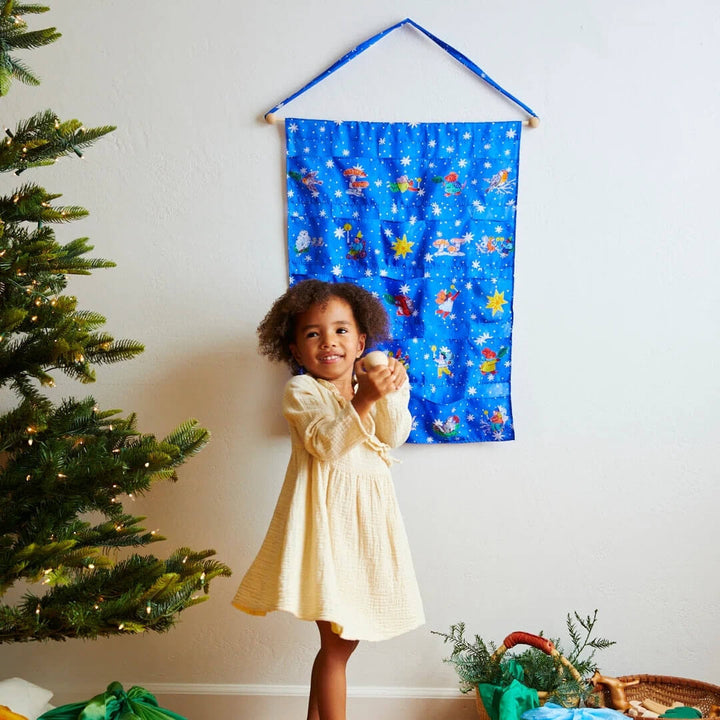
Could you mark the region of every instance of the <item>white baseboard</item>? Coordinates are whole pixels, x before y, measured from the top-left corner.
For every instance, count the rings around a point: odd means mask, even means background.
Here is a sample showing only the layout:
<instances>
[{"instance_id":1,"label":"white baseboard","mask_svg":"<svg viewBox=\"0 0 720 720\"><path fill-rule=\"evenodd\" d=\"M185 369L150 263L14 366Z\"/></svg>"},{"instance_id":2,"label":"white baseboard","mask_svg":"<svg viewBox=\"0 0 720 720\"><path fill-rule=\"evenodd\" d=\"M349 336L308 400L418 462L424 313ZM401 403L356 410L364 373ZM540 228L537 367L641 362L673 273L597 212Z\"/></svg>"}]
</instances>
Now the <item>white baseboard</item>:
<instances>
[{"instance_id":1,"label":"white baseboard","mask_svg":"<svg viewBox=\"0 0 720 720\"><path fill-rule=\"evenodd\" d=\"M310 687L303 685L241 684L166 683L139 683L133 683L139 685L155 695L169 695L260 696L307 697ZM443 699L463 698L463 696L458 689L450 688L377 686L348 686L348 697L369 698Z\"/></svg>"},{"instance_id":2,"label":"white baseboard","mask_svg":"<svg viewBox=\"0 0 720 720\"><path fill-rule=\"evenodd\" d=\"M165 707L190 720L277 720L281 718L300 718L306 716L308 687L303 685L272 685L147 683L142 685L156 696L161 707ZM479 720L473 695L464 695L454 688L375 686L357 686L348 688L347 716L351 720Z\"/></svg>"},{"instance_id":3,"label":"white baseboard","mask_svg":"<svg viewBox=\"0 0 720 720\"><path fill-rule=\"evenodd\" d=\"M157 683L137 681L122 683L126 690L133 685L139 685L153 694L161 707L170 709L188 720L273 720L305 717L309 687L302 685L236 684L174 683ZM473 695L463 695L456 688L377 686L350 686L348 690L348 720L373 718L371 720L474 720L478 718ZM97 695L97 688L84 690L65 688L53 697L54 706L77 701Z\"/></svg>"}]
</instances>

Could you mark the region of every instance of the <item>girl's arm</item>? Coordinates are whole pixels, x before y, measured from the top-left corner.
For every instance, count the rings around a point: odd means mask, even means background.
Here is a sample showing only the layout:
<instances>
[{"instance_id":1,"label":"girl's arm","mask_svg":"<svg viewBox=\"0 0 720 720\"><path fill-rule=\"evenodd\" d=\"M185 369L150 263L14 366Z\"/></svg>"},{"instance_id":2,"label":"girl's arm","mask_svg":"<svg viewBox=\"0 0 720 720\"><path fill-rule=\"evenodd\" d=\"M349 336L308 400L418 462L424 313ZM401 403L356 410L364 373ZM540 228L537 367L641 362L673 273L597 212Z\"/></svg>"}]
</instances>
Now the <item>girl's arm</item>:
<instances>
[{"instance_id":1,"label":"girl's arm","mask_svg":"<svg viewBox=\"0 0 720 720\"><path fill-rule=\"evenodd\" d=\"M358 399L364 394L373 399L366 412L375 422L375 436L382 442L392 447L398 447L405 442L410 432L412 419L408 410L409 394L409 385L405 366L390 356L387 367L377 366L364 373L361 368L357 370L358 390L353 403L362 418L363 413L357 403Z\"/></svg>"},{"instance_id":2,"label":"girl's arm","mask_svg":"<svg viewBox=\"0 0 720 720\"><path fill-rule=\"evenodd\" d=\"M344 401L338 406L334 403L327 402L316 380L308 376L296 376L287 383L283 400L283 413L288 422L296 429L307 451L322 461L333 461L373 435L375 430L374 422L371 417L361 418L350 401Z\"/></svg>"},{"instance_id":3,"label":"girl's arm","mask_svg":"<svg viewBox=\"0 0 720 720\"><path fill-rule=\"evenodd\" d=\"M411 429L412 418L408 409L409 395L409 383L405 382L403 386L398 390L385 396L376 402L373 414L375 425L375 433L378 439L391 447L398 447L406 441Z\"/></svg>"}]
</instances>

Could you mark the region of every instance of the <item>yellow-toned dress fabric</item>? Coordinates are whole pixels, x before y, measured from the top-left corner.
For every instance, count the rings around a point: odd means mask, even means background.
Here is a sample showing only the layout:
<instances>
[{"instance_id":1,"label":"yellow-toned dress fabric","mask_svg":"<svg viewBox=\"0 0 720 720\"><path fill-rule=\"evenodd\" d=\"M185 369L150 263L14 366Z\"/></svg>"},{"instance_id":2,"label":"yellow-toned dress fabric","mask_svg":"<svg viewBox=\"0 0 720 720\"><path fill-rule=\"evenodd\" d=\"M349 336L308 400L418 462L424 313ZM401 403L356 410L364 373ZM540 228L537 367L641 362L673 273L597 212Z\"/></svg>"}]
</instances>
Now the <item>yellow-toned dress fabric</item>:
<instances>
[{"instance_id":1,"label":"yellow-toned dress fabric","mask_svg":"<svg viewBox=\"0 0 720 720\"><path fill-rule=\"evenodd\" d=\"M266 537L258 554L239 587L232 604L247 613L262 615L275 610L287 611L304 620L329 620L338 634L345 639L382 640L398 635L424 624L424 616L403 521L398 508L390 471L389 449L401 445L409 435L411 419L408 409L409 384L377 401L364 425L350 402L343 398L332 383L305 375L294 376L286 385L282 410L290 426L292 451L284 482Z\"/></svg>"}]
</instances>

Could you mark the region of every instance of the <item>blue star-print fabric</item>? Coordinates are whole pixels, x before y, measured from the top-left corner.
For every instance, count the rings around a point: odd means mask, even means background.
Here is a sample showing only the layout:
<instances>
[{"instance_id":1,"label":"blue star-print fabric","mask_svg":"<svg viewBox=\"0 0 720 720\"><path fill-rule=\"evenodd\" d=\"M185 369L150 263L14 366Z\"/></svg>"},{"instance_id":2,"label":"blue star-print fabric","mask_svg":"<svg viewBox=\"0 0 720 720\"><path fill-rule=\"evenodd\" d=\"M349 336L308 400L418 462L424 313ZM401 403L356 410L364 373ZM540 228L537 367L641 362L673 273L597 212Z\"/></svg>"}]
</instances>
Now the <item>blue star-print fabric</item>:
<instances>
[{"instance_id":1,"label":"blue star-print fabric","mask_svg":"<svg viewBox=\"0 0 720 720\"><path fill-rule=\"evenodd\" d=\"M409 443L506 441L514 438L510 391L511 385L513 280L518 169L521 122L449 123L392 123L316 120L286 118L288 242L289 274L291 284L311 277L328 281L355 282L383 301L391 320L392 340L380 347L406 365L411 384L410 410L414 419Z\"/></svg>"}]
</instances>

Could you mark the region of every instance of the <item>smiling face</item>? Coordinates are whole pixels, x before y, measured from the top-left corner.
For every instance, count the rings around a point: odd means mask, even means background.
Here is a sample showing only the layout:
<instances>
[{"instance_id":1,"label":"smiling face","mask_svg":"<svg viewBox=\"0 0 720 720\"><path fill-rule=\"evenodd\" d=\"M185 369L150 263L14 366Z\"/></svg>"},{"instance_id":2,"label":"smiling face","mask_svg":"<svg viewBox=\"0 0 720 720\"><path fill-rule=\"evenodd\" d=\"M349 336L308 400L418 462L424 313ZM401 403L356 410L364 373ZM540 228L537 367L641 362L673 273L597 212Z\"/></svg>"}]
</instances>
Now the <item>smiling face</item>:
<instances>
[{"instance_id":1,"label":"smiling face","mask_svg":"<svg viewBox=\"0 0 720 720\"><path fill-rule=\"evenodd\" d=\"M330 381L336 386L343 396L350 399L353 395L353 387L352 380L355 360L363 354L366 335L359 331L351 306L345 300L331 295L327 303L314 305L307 311L298 315L296 322L295 342L290 347L296 361L312 376Z\"/></svg>"}]
</instances>

